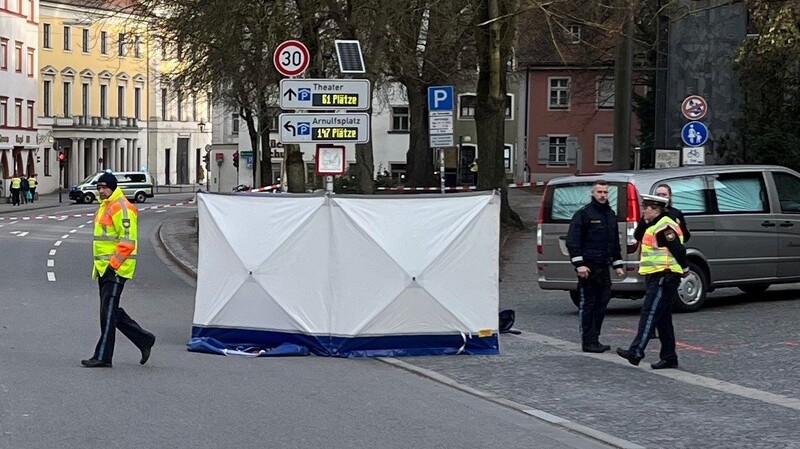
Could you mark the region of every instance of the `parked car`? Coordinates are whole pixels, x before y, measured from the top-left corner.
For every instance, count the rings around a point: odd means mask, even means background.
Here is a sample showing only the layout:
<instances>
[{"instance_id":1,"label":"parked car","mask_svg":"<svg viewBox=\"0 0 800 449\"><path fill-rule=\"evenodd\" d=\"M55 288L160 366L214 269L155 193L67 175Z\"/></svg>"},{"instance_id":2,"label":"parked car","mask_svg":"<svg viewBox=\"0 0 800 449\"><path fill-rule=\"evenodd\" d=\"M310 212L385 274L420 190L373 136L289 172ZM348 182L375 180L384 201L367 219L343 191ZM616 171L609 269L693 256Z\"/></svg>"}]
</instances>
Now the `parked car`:
<instances>
[{"instance_id":1,"label":"parked car","mask_svg":"<svg viewBox=\"0 0 800 449\"><path fill-rule=\"evenodd\" d=\"M620 224L620 240L627 273L623 278L612 277L612 296L637 299L643 296L645 288L643 277L638 274L640 246L633 236L640 214L640 193L653 194L658 184L667 183L672 189L674 206L683 211L692 236L686 246L690 264L690 273L682 282L676 308L681 311L694 311L703 306L707 293L721 287L737 287L746 293L761 293L773 284L800 282L800 174L782 166L729 165L725 166L703 166L603 173L556 178L549 182L542 199L537 231L538 283L542 289L569 291L573 302L578 303L576 275L569 259L565 240L570 220L575 211L589 202L592 183L599 178L609 182L609 203L616 213Z\"/></svg>"},{"instance_id":2,"label":"parked car","mask_svg":"<svg viewBox=\"0 0 800 449\"><path fill-rule=\"evenodd\" d=\"M146 199L154 197L154 183L153 178L149 173L141 172L113 172L118 181L118 186L123 192L127 198L135 202L144 203ZM105 172L98 172L87 177L79 184L70 188L69 198L79 203L91 204L97 197L97 179Z\"/></svg>"}]
</instances>

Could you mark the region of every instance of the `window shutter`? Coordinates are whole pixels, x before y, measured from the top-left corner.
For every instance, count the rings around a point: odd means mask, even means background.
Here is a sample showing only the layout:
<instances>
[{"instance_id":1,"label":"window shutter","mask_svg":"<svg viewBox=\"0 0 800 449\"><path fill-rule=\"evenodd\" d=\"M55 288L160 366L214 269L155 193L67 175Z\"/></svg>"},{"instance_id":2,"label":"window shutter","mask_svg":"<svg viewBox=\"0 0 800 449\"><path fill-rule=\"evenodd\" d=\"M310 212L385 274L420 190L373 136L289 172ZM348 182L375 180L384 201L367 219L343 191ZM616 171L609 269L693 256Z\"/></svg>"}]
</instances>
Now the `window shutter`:
<instances>
[{"instance_id":1,"label":"window shutter","mask_svg":"<svg viewBox=\"0 0 800 449\"><path fill-rule=\"evenodd\" d=\"M538 163L543 165L547 165L549 161L549 137L544 136L538 138Z\"/></svg>"},{"instance_id":2,"label":"window shutter","mask_svg":"<svg viewBox=\"0 0 800 449\"><path fill-rule=\"evenodd\" d=\"M567 138L566 143L566 149L567 165L576 165L578 155L578 151L580 151L580 147L578 144L578 138L573 136Z\"/></svg>"}]
</instances>

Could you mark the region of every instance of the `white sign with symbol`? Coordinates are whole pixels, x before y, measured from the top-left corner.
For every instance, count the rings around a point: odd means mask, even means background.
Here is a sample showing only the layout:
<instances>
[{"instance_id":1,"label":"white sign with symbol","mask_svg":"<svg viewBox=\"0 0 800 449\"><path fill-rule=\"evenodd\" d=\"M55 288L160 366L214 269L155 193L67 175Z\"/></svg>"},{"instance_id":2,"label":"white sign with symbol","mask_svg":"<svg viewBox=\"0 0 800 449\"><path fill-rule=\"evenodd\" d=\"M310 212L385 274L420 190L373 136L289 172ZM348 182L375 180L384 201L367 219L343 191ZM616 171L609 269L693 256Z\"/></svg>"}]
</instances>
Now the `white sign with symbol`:
<instances>
[{"instance_id":1,"label":"white sign with symbol","mask_svg":"<svg viewBox=\"0 0 800 449\"><path fill-rule=\"evenodd\" d=\"M294 40L290 40L282 43L276 48L273 57L274 64L277 71L285 76L298 76L306 70L309 64L310 56L307 47L301 42Z\"/></svg>"},{"instance_id":2,"label":"white sign with symbol","mask_svg":"<svg viewBox=\"0 0 800 449\"><path fill-rule=\"evenodd\" d=\"M279 124L282 143L368 143L370 138L370 116L366 113L352 113L348 114L324 113L313 114L291 113L285 113L279 115Z\"/></svg>"},{"instance_id":3,"label":"white sign with symbol","mask_svg":"<svg viewBox=\"0 0 800 449\"><path fill-rule=\"evenodd\" d=\"M690 120L700 120L707 114L708 108L706 100L702 97L698 95L691 95L684 99L682 103L681 109L684 116L685 117Z\"/></svg>"},{"instance_id":4,"label":"white sign with symbol","mask_svg":"<svg viewBox=\"0 0 800 449\"><path fill-rule=\"evenodd\" d=\"M705 165L705 147L701 146L696 147L683 147L683 165Z\"/></svg>"},{"instance_id":5,"label":"white sign with symbol","mask_svg":"<svg viewBox=\"0 0 800 449\"><path fill-rule=\"evenodd\" d=\"M371 88L369 80L363 79L344 79L340 80L320 79L282 79L280 83L280 107L284 109L317 110L322 109L365 110L369 108L371 103Z\"/></svg>"},{"instance_id":6,"label":"white sign with symbol","mask_svg":"<svg viewBox=\"0 0 800 449\"><path fill-rule=\"evenodd\" d=\"M337 175L345 173L345 146L333 145L328 146L318 145L316 149L317 174L322 175Z\"/></svg>"}]
</instances>

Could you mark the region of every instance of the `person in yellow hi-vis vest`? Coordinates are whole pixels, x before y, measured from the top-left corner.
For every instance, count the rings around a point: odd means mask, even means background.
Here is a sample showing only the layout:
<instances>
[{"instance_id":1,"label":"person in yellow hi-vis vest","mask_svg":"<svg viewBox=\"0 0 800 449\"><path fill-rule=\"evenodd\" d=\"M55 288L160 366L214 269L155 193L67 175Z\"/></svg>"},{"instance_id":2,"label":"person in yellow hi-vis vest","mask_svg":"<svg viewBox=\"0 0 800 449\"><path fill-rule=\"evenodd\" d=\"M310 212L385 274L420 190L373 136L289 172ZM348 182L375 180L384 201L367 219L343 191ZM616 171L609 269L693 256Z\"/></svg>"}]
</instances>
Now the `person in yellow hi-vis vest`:
<instances>
[{"instance_id":1,"label":"person in yellow hi-vis vest","mask_svg":"<svg viewBox=\"0 0 800 449\"><path fill-rule=\"evenodd\" d=\"M15 206L21 205L20 204L21 178L19 176L15 171L11 179L10 190L12 198L12 205Z\"/></svg>"},{"instance_id":2,"label":"person in yellow hi-vis vest","mask_svg":"<svg viewBox=\"0 0 800 449\"><path fill-rule=\"evenodd\" d=\"M115 342L117 328L141 350L140 364L146 364L156 339L153 334L141 328L119 305L121 293L126 280L133 278L136 266L138 211L125 197L122 191L117 188L117 179L112 173L106 172L97 180L97 189L101 202L94 219L93 256L92 279L98 279L100 294L100 320L101 334L92 357L80 362L86 368L111 367Z\"/></svg>"},{"instance_id":3,"label":"person in yellow hi-vis vest","mask_svg":"<svg viewBox=\"0 0 800 449\"><path fill-rule=\"evenodd\" d=\"M678 288L682 277L688 273L689 266L680 225L669 216L667 209L669 198L650 195L642 195L643 218L647 225L642 241L639 274L645 277L646 291L642 306L637 334L628 349L618 348L617 354L637 366L644 357L644 351L652 335L653 327L658 331L658 337L661 343L660 360L650 366L655 369L678 368L678 362L672 316L672 306L678 295Z\"/></svg>"},{"instance_id":4,"label":"person in yellow hi-vis vest","mask_svg":"<svg viewBox=\"0 0 800 449\"><path fill-rule=\"evenodd\" d=\"M29 202L33 203L36 198L36 190L38 183L35 172L28 178L29 186L29 190L31 194L31 201Z\"/></svg>"}]
</instances>

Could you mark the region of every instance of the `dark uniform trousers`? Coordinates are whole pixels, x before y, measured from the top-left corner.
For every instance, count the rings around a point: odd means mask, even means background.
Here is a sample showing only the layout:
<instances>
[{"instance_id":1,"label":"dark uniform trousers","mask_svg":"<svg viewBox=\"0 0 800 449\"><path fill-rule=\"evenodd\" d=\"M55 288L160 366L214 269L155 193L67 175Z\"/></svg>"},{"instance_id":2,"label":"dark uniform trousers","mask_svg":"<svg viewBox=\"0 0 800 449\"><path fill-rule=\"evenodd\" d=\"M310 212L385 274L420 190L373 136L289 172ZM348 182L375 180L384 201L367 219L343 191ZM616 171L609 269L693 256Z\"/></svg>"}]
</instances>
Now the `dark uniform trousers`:
<instances>
[{"instance_id":1,"label":"dark uniform trousers","mask_svg":"<svg viewBox=\"0 0 800 449\"><path fill-rule=\"evenodd\" d=\"M610 300L611 282L608 265L602 265L587 264L591 274L585 279L579 277L578 290L580 295L579 316L580 331L583 346L599 342L599 337L607 306Z\"/></svg>"},{"instance_id":2,"label":"dark uniform trousers","mask_svg":"<svg viewBox=\"0 0 800 449\"><path fill-rule=\"evenodd\" d=\"M116 330L118 329L140 349L151 346L155 339L154 335L144 330L119 306L120 298L126 278L118 276L112 268L108 267L103 275L98 279L100 294L100 312L101 334L95 350L93 358L108 363L112 362L115 343Z\"/></svg>"},{"instance_id":3,"label":"dark uniform trousers","mask_svg":"<svg viewBox=\"0 0 800 449\"><path fill-rule=\"evenodd\" d=\"M673 304L678 294L678 290L681 280L681 275L668 271L645 275L646 292L642 308L637 334L630 347L631 353L639 358L644 358L644 351L653 334L655 328L658 332L658 337L661 344L660 359L672 362L677 360L675 337L672 319L672 310Z\"/></svg>"}]
</instances>

